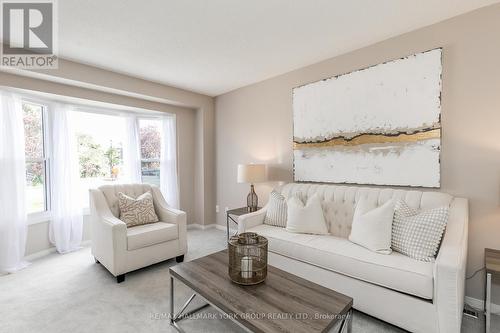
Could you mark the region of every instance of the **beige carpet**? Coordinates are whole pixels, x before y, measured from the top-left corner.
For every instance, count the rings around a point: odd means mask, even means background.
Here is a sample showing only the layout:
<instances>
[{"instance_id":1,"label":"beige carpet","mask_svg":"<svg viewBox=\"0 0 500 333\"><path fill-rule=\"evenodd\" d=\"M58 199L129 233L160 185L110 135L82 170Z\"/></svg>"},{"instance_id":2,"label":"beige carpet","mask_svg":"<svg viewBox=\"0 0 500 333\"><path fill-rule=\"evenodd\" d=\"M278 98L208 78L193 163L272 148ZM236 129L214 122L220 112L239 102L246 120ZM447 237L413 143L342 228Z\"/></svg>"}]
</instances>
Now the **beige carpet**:
<instances>
[{"instance_id":1,"label":"beige carpet","mask_svg":"<svg viewBox=\"0 0 500 333\"><path fill-rule=\"evenodd\" d=\"M175 332L168 324L169 296L169 279L168 268L176 263L172 260L127 274L125 282L117 285L115 278L100 265L95 263L88 247L79 251L64 255L52 254L37 260L24 270L14 274L0 277L0 333L45 332L67 332L71 333L88 332ZM223 249L225 245L225 232L212 229L203 231L199 230L188 231L189 252L186 259L190 260ZM217 312L209 308L205 313L216 319L190 319L182 321L180 325L188 332L242 332L240 328L228 320L220 319ZM353 332L402 332L401 330L356 311L353 323ZM176 283L176 304L180 306L192 292L180 283Z\"/></svg>"}]
</instances>

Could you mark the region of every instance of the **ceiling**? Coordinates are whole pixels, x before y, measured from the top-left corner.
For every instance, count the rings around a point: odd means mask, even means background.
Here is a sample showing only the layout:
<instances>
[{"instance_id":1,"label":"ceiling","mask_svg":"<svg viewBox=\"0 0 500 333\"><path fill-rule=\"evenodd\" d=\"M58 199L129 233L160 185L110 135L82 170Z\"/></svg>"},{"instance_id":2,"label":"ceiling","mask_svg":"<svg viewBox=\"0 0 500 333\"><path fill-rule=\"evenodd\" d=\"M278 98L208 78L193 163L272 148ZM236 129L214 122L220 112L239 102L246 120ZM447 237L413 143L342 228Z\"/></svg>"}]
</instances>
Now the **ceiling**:
<instances>
[{"instance_id":1,"label":"ceiling","mask_svg":"<svg viewBox=\"0 0 500 333\"><path fill-rule=\"evenodd\" d=\"M341 54L393 37L499 1L499 0L297 0L142 0L59 0L59 53L60 57L129 75L214 96Z\"/></svg>"}]
</instances>

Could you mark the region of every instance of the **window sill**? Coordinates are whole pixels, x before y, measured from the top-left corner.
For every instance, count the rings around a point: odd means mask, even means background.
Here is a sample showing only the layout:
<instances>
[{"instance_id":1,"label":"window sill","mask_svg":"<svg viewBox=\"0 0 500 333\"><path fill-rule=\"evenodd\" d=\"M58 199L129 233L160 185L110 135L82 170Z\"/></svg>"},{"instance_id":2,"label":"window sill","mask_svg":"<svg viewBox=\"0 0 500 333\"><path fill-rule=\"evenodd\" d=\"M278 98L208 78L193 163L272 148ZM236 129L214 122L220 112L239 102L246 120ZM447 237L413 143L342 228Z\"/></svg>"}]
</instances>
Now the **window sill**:
<instances>
[{"instance_id":1,"label":"window sill","mask_svg":"<svg viewBox=\"0 0 500 333\"><path fill-rule=\"evenodd\" d=\"M28 226L37 224L41 223L45 223L50 221L52 216L51 217L51 212L40 212L42 213L38 213L28 214L27 223ZM90 216L90 209L85 207L82 211L83 216Z\"/></svg>"},{"instance_id":2,"label":"window sill","mask_svg":"<svg viewBox=\"0 0 500 333\"><path fill-rule=\"evenodd\" d=\"M31 225L35 224L42 223L50 221L51 217L51 213L49 212L42 212L38 213L28 214L27 221L27 225Z\"/></svg>"}]
</instances>

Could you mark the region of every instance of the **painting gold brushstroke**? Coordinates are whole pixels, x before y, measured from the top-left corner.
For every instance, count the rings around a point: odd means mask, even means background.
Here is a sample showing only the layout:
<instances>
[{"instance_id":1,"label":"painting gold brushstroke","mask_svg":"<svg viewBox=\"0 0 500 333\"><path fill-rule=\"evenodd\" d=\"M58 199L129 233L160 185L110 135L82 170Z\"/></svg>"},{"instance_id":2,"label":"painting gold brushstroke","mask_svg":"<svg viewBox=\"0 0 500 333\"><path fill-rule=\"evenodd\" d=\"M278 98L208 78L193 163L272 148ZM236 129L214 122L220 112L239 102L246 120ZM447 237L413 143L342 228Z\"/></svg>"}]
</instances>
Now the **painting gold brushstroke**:
<instances>
[{"instance_id":1,"label":"painting gold brushstroke","mask_svg":"<svg viewBox=\"0 0 500 333\"><path fill-rule=\"evenodd\" d=\"M355 146L365 144L374 144L397 143L406 143L439 138L441 133L439 127L431 130L411 134L401 133L397 135L371 134L363 134L349 140L342 138L337 138L322 142L298 143L294 141L294 149L321 148L340 146Z\"/></svg>"}]
</instances>

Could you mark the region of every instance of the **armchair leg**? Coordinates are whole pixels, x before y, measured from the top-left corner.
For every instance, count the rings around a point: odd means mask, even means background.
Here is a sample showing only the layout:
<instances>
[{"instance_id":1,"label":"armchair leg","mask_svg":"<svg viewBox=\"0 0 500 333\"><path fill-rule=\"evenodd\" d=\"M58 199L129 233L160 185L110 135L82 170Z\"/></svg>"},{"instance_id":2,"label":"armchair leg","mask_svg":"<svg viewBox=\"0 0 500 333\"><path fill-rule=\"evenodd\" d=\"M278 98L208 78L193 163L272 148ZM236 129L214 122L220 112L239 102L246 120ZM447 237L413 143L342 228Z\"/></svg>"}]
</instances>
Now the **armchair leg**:
<instances>
[{"instance_id":1,"label":"armchair leg","mask_svg":"<svg viewBox=\"0 0 500 333\"><path fill-rule=\"evenodd\" d=\"M181 255L176 257L176 262L179 263L183 262L184 260L184 255Z\"/></svg>"},{"instance_id":2,"label":"armchair leg","mask_svg":"<svg viewBox=\"0 0 500 333\"><path fill-rule=\"evenodd\" d=\"M125 279L125 274L120 274L122 275L119 275L116 277L117 283L120 283L124 281Z\"/></svg>"}]
</instances>

